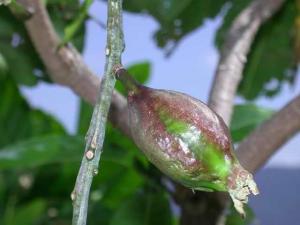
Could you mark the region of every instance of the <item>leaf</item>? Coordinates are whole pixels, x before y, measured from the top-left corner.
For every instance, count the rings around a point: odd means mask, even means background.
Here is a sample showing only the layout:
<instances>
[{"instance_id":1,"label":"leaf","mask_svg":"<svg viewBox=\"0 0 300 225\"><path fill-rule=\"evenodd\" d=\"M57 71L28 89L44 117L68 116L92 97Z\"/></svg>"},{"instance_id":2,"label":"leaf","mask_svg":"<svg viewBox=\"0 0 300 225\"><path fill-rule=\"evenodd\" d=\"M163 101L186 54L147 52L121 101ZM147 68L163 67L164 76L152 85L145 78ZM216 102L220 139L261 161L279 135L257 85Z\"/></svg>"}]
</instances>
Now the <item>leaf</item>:
<instances>
[{"instance_id":1,"label":"leaf","mask_svg":"<svg viewBox=\"0 0 300 225\"><path fill-rule=\"evenodd\" d=\"M0 51L7 65L7 71L14 79L18 84L30 86L36 85L39 80L41 80L49 82L50 80L47 74L47 72L39 56L35 50L25 28L24 24L14 17L8 8L9 7L0 7ZM63 37L65 27L72 21L74 21L79 12L80 4L79 0L67 0L65 1L47 1L47 8L57 32ZM72 43L81 51L83 47L85 32L85 27L83 21L79 27L78 25L78 32L72 36Z\"/></svg>"},{"instance_id":2,"label":"leaf","mask_svg":"<svg viewBox=\"0 0 300 225\"><path fill-rule=\"evenodd\" d=\"M248 225L252 224L253 221L255 217L253 210L247 205L245 206L246 218L242 218L239 214L234 208L232 205L231 205L229 213L226 218L226 222L225 225Z\"/></svg>"},{"instance_id":3,"label":"leaf","mask_svg":"<svg viewBox=\"0 0 300 225\"><path fill-rule=\"evenodd\" d=\"M160 192L158 193L150 193L138 193L133 197L124 202L120 206L117 210L111 221L110 225L158 225L156 224L163 225L172 225L172 217L169 203L168 199L165 194Z\"/></svg>"},{"instance_id":4,"label":"leaf","mask_svg":"<svg viewBox=\"0 0 300 225\"><path fill-rule=\"evenodd\" d=\"M7 63L5 59L1 53L0 51L0 76L4 76L7 72L8 68Z\"/></svg>"},{"instance_id":5,"label":"leaf","mask_svg":"<svg viewBox=\"0 0 300 225\"><path fill-rule=\"evenodd\" d=\"M73 27L68 29L71 29L74 34L68 34L71 35L66 38L70 40L80 52L83 50L84 41L85 33L85 25L84 20L88 18L82 15L79 20L75 21L81 13L81 10L85 10L85 4L82 9L79 0L55 0L53 1L47 1L47 8L56 31L61 39L64 40L65 32L66 27L73 23L76 23L76 25L70 25ZM85 1L91 1L87 0Z\"/></svg>"},{"instance_id":6,"label":"leaf","mask_svg":"<svg viewBox=\"0 0 300 225\"><path fill-rule=\"evenodd\" d=\"M42 64L33 47L29 40L29 38L22 23L12 16L7 7L0 7L0 51L2 55L7 63L8 72L18 83L31 86L36 84L38 79L34 74L34 69L41 69L43 68Z\"/></svg>"},{"instance_id":7,"label":"leaf","mask_svg":"<svg viewBox=\"0 0 300 225\"><path fill-rule=\"evenodd\" d=\"M156 31L154 36L157 43L159 47L167 49L170 45L175 46L182 38L199 27L202 26L204 21L209 18L214 18L220 11L224 5L229 0L217 0L213 1L199 0L163 0L165 1L157 0L128 0L124 2L124 6L125 10L132 12L139 13L144 13L146 12L156 19L160 26L158 30Z\"/></svg>"},{"instance_id":8,"label":"leaf","mask_svg":"<svg viewBox=\"0 0 300 225\"><path fill-rule=\"evenodd\" d=\"M60 163L74 161L79 161L84 148L83 137L74 137L63 135L50 135L48 136L38 137L30 139L25 141L21 141L15 144L9 145L1 149L0 150L0 169L6 169L29 168L44 165L52 163Z\"/></svg>"},{"instance_id":9,"label":"leaf","mask_svg":"<svg viewBox=\"0 0 300 225\"><path fill-rule=\"evenodd\" d=\"M249 100L252 100L260 96L273 96L279 93L284 83L293 84L296 76L296 68L293 45L293 32L296 15L296 8L293 1L287 1L281 10L271 19L262 26L257 35L251 48L245 68L243 78L238 90L240 95ZM217 34L216 39L216 44L220 47L224 41L225 35L233 21L241 10L247 6L250 1L235 0L225 17L224 21Z\"/></svg>"},{"instance_id":10,"label":"leaf","mask_svg":"<svg viewBox=\"0 0 300 225\"><path fill-rule=\"evenodd\" d=\"M61 134L65 134L65 131L61 124L60 124L51 116L46 114L39 110L32 109L20 94L20 93L16 84L9 75L0 76L0 94L1 98L0 117L0 148L8 144L36 136L40 136L46 134L52 133Z\"/></svg>"},{"instance_id":11,"label":"leaf","mask_svg":"<svg viewBox=\"0 0 300 225\"><path fill-rule=\"evenodd\" d=\"M32 12L28 9L25 7L20 3L15 0L10 2L12 3L8 5L9 8L14 15L14 16L18 18L19 20L24 21L28 19L32 16Z\"/></svg>"},{"instance_id":12,"label":"leaf","mask_svg":"<svg viewBox=\"0 0 300 225\"><path fill-rule=\"evenodd\" d=\"M133 195L141 188L144 183L144 178L138 172L134 170L131 163L126 167L122 166L121 164L117 164L113 161L109 162L109 163L103 159L100 163L100 167L102 172L96 182L103 196L101 202L111 209L115 209L119 207L125 200Z\"/></svg>"},{"instance_id":13,"label":"leaf","mask_svg":"<svg viewBox=\"0 0 300 225\"><path fill-rule=\"evenodd\" d=\"M11 3L11 0L0 0L0 6L3 5L7 5Z\"/></svg>"},{"instance_id":14,"label":"leaf","mask_svg":"<svg viewBox=\"0 0 300 225\"><path fill-rule=\"evenodd\" d=\"M232 136L234 142L238 142L242 140L254 129L260 124L267 119L270 118L273 113L273 111L269 109L256 106L256 105L252 104L248 103L250 104L238 105L235 106L231 124L230 128Z\"/></svg>"},{"instance_id":15,"label":"leaf","mask_svg":"<svg viewBox=\"0 0 300 225\"><path fill-rule=\"evenodd\" d=\"M11 217L8 224L11 225L18 225L22 224L26 225L35 224L39 221L39 219L43 217L46 209L46 204L44 200L37 199L32 201L27 204L22 206L15 209L15 212L12 219Z\"/></svg>"},{"instance_id":16,"label":"leaf","mask_svg":"<svg viewBox=\"0 0 300 225\"><path fill-rule=\"evenodd\" d=\"M127 70L131 76L132 75L139 83L144 84L149 80L151 72L151 65L149 62L145 61L146 62L142 62L135 64L134 64L128 67ZM117 81L116 84L115 89L124 95L125 95L126 92L124 87L123 86L120 81Z\"/></svg>"},{"instance_id":17,"label":"leaf","mask_svg":"<svg viewBox=\"0 0 300 225\"><path fill-rule=\"evenodd\" d=\"M92 119L93 107L89 104L85 102L85 101L81 99L80 101L79 110L79 116L77 124L77 134L84 135L87 133L90 123L91 117Z\"/></svg>"},{"instance_id":18,"label":"leaf","mask_svg":"<svg viewBox=\"0 0 300 225\"><path fill-rule=\"evenodd\" d=\"M90 7L93 2L93 0L84 0L83 4L81 6L78 14L72 23L66 27L65 28L65 34L63 39L62 44L63 45L67 43L73 39L76 33L82 28L84 20L87 18L88 11Z\"/></svg>"},{"instance_id":19,"label":"leaf","mask_svg":"<svg viewBox=\"0 0 300 225\"><path fill-rule=\"evenodd\" d=\"M173 19L189 4L190 4L191 0L163 0L165 1L157 0L152 1L150 0L129 0L124 2L124 8L129 11L136 12L140 12L144 10L145 10L162 24L167 24L168 22L172 22Z\"/></svg>"}]
</instances>

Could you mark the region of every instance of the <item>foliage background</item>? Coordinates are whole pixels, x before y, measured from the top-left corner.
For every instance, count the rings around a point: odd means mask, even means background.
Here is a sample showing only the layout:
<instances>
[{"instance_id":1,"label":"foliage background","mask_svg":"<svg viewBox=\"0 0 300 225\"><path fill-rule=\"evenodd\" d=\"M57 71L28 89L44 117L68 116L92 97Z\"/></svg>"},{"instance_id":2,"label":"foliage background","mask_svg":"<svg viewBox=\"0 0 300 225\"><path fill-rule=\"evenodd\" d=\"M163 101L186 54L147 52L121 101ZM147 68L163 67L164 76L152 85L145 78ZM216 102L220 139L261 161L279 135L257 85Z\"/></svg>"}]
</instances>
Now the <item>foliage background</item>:
<instances>
[{"instance_id":1,"label":"foliage background","mask_svg":"<svg viewBox=\"0 0 300 225\"><path fill-rule=\"evenodd\" d=\"M30 96L30 88L53 87L43 66L31 43L21 22L16 20L5 7L0 7L0 95L2 100L0 110L0 219L0 224L10 225L29 224L70 224L72 205L69 197L72 190L82 154L84 137L91 114L91 108L81 100L78 107L79 115L76 124L76 131L67 131L63 124L47 112L34 108L23 95ZM124 0L125 8L130 14L125 17L124 24L127 47L124 57L125 64L131 64L130 71L143 82L151 81L149 85L160 88L168 88L183 91L202 99L206 98L212 77L212 69L216 62L209 64L200 56L207 51L214 33L214 27L221 26L216 33L216 46L221 46L225 33L233 19L249 1L234 0L230 1L220 0L216 1L176 0L154 1L144 0ZM170 200L160 173L148 163L133 143L109 124L99 174L94 180L88 224L110 224L114 225L157 224L168 225L177 223L178 210ZM293 44L293 32L296 12L293 1L288 1L282 11L262 28L254 44L239 91L238 105L235 109L231 130L234 141L239 142L255 127L270 116L275 109L266 108L266 97L285 98L287 91L296 81L296 69ZM105 31L89 18L85 16L90 33L86 32L86 23L82 24L71 40L78 49L83 50L88 64L99 73L103 71L105 36ZM57 31L63 39L67 34L65 29L84 12L77 0L48 0L47 6ZM95 15L101 21L105 21L105 4L95 2L89 13ZM145 21L151 25L153 33L147 33L148 46L137 41L144 37L140 29ZM66 105L55 96L56 105L61 109L75 115L75 110L65 109ZM231 215L228 224L242 224L236 216ZM51 104L49 98L45 94L40 96L47 105ZM193 51L183 49L191 43ZM148 52L148 48L156 49L155 44L161 49ZM164 59L164 54L171 55L168 59ZM116 87L122 92L120 85ZM265 107L257 106L257 102ZM175 64L182 65L179 69ZM193 84L194 92L190 90Z\"/></svg>"}]
</instances>

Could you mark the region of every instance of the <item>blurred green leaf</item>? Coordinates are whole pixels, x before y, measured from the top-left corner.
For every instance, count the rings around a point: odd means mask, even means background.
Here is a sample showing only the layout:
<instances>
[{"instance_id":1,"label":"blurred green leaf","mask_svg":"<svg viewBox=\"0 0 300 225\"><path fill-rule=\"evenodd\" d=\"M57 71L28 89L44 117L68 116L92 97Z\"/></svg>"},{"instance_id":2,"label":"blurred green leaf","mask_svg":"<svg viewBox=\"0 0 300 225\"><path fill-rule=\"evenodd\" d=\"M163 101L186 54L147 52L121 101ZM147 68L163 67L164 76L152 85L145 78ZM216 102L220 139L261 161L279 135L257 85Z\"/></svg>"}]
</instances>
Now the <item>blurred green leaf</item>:
<instances>
[{"instance_id":1,"label":"blurred green leaf","mask_svg":"<svg viewBox=\"0 0 300 225\"><path fill-rule=\"evenodd\" d=\"M238 142L242 140L244 138L254 129L260 124L267 119L270 118L273 113L273 110L256 106L255 104L245 104L243 105L237 105L234 107L234 111L230 128L232 137L234 141L234 142Z\"/></svg>"},{"instance_id":2,"label":"blurred green leaf","mask_svg":"<svg viewBox=\"0 0 300 225\"><path fill-rule=\"evenodd\" d=\"M83 136L54 135L47 135L43 136L35 137L6 146L0 149L0 169L9 169L28 168L55 163L78 162L82 159L83 150L85 145ZM131 151L127 152L126 149L118 148L113 148L112 146L106 145L104 148L104 152L102 155L101 161L106 162L109 164L114 164L119 165L122 169L123 173L125 167L132 168L132 162L136 152ZM110 170L111 165L108 165L107 171Z\"/></svg>"},{"instance_id":3,"label":"blurred green leaf","mask_svg":"<svg viewBox=\"0 0 300 225\"><path fill-rule=\"evenodd\" d=\"M206 19L213 18L218 14L226 2L229 2L229 0L217 0L213 1L197 0L154 0L128 0L124 1L124 9L131 12L140 13L148 13L157 20L160 25L159 29L156 31L154 36L159 47L166 48L167 52L169 47L175 47L177 42L179 42L182 38L202 25Z\"/></svg>"},{"instance_id":4,"label":"blurred green leaf","mask_svg":"<svg viewBox=\"0 0 300 225\"><path fill-rule=\"evenodd\" d=\"M140 12L144 10L145 10L162 24L166 24L170 22L183 10L189 5L192 0L162 0L164 1L158 0L151 1L149 0L126 0L125 2L124 0L125 9L129 11L136 12Z\"/></svg>"},{"instance_id":5,"label":"blurred green leaf","mask_svg":"<svg viewBox=\"0 0 300 225\"><path fill-rule=\"evenodd\" d=\"M172 225L172 216L170 208L169 201L167 197L164 193L158 192L160 193L146 193L138 193L133 197L124 202L120 206L117 210L111 221L110 225L158 225L156 224L163 225Z\"/></svg>"},{"instance_id":6,"label":"blurred green leaf","mask_svg":"<svg viewBox=\"0 0 300 225\"><path fill-rule=\"evenodd\" d=\"M87 18L88 11L90 7L93 2L93 0L84 0L79 10L79 12L72 23L65 27L64 37L62 42L62 46L63 45L67 43L73 39L76 33L80 30L83 25L84 20Z\"/></svg>"},{"instance_id":7,"label":"blurred green leaf","mask_svg":"<svg viewBox=\"0 0 300 225\"><path fill-rule=\"evenodd\" d=\"M0 76L3 76L7 73L8 69L7 63L5 59L1 53L0 51Z\"/></svg>"},{"instance_id":8,"label":"blurred green leaf","mask_svg":"<svg viewBox=\"0 0 300 225\"><path fill-rule=\"evenodd\" d=\"M151 72L151 64L147 61L142 62L138 63L128 66L127 70L139 83L144 84L149 80ZM124 95L126 94L125 88L123 86L120 81L117 81L116 84L115 89Z\"/></svg>"},{"instance_id":9,"label":"blurred green leaf","mask_svg":"<svg viewBox=\"0 0 300 225\"><path fill-rule=\"evenodd\" d=\"M0 7L0 51L4 58L7 63L8 72L18 83L26 85L35 85L37 82L37 77L33 73L35 69L39 69L43 68L40 60L37 55L21 22L14 18L7 7Z\"/></svg>"},{"instance_id":10,"label":"blurred green leaf","mask_svg":"<svg viewBox=\"0 0 300 225\"><path fill-rule=\"evenodd\" d=\"M242 218L240 214L236 211L232 205L231 205L229 213L227 216L225 225L248 225L252 224L253 221L255 217L254 213L251 208L247 205L244 206L246 214L246 218Z\"/></svg>"},{"instance_id":11,"label":"blurred green leaf","mask_svg":"<svg viewBox=\"0 0 300 225\"><path fill-rule=\"evenodd\" d=\"M115 128L113 128L111 124L107 124L106 137L104 144L103 153L100 162L100 173L96 178L95 182L104 197L100 200L106 205L114 209L120 205L124 200L135 193L145 182L146 177L136 169L135 164L137 160L144 165L148 165L148 163L144 156L138 149L131 139L123 135L120 131Z\"/></svg>"},{"instance_id":12,"label":"blurred green leaf","mask_svg":"<svg viewBox=\"0 0 300 225\"><path fill-rule=\"evenodd\" d=\"M8 169L27 168L34 167L51 163L75 161L79 161L84 148L83 137L76 137L52 135L50 136L38 137L34 138L24 141L20 141L19 143L10 145L0 149L0 169Z\"/></svg>"},{"instance_id":13,"label":"blurred green leaf","mask_svg":"<svg viewBox=\"0 0 300 225\"><path fill-rule=\"evenodd\" d=\"M85 101L81 99L80 101L79 110L79 115L77 123L77 134L84 135L86 135L87 132L89 127L91 118L92 118L93 108L90 104L86 103Z\"/></svg>"},{"instance_id":14,"label":"blurred green leaf","mask_svg":"<svg viewBox=\"0 0 300 225\"><path fill-rule=\"evenodd\" d=\"M11 3L11 0L0 0L0 6L3 5L7 5Z\"/></svg>"},{"instance_id":15,"label":"blurred green leaf","mask_svg":"<svg viewBox=\"0 0 300 225\"><path fill-rule=\"evenodd\" d=\"M239 87L239 94L250 101L262 95L265 96L273 96L279 93L284 83L293 84L296 76L296 68L293 45L293 31L297 12L294 1L287 1L282 9L273 17L262 26L257 35L250 51L244 72L243 79ZM223 24L218 31L216 38L216 42L219 48L224 41L226 33L235 18L251 1L238 0L234 0L233 3L223 21Z\"/></svg>"},{"instance_id":16,"label":"blurred green leaf","mask_svg":"<svg viewBox=\"0 0 300 225\"><path fill-rule=\"evenodd\" d=\"M65 40L65 32L68 26L73 23L70 28L71 32L68 37L66 38L81 52L83 49L85 33L85 25L84 20L88 18L84 15L83 17L84 13L80 16L82 9L84 12L85 4L82 8L79 0L54 0L50 1L47 1L47 8L56 31L61 39L61 40Z\"/></svg>"},{"instance_id":17,"label":"blurred green leaf","mask_svg":"<svg viewBox=\"0 0 300 225\"><path fill-rule=\"evenodd\" d=\"M99 193L101 193L101 202L111 209L115 209L119 207L125 200L137 192L143 186L144 182L143 177L130 165L127 167L122 166L121 164L117 164L113 161L109 162L102 160L100 167L100 172L99 176L95 182L97 185Z\"/></svg>"},{"instance_id":18,"label":"blurred green leaf","mask_svg":"<svg viewBox=\"0 0 300 225\"><path fill-rule=\"evenodd\" d=\"M9 218L4 218L4 219L7 224L4 225L32 225L37 223L44 215L46 207L46 204L44 200L39 199L31 201L27 204L14 209L14 212L13 217Z\"/></svg>"},{"instance_id":19,"label":"blurred green leaf","mask_svg":"<svg viewBox=\"0 0 300 225\"><path fill-rule=\"evenodd\" d=\"M19 84L31 86L36 85L39 80L50 81L45 68L34 48L23 23L13 16L8 7L0 7L0 51L7 65L7 71L12 78ZM47 8L57 32L59 33L60 37L64 37L64 30L66 26L76 18L80 9L80 0L69 0L67 1L47 1ZM85 27L82 21L76 30L76 34L72 35L72 43L81 51L83 47L85 31Z\"/></svg>"},{"instance_id":20,"label":"blurred green leaf","mask_svg":"<svg viewBox=\"0 0 300 225\"><path fill-rule=\"evenodd\" d=\"M16 84L9 75L4 76L0 76L0 94L1 98L0 117L0 148L8 144L36 136L40 136L46 134L53 133L60 134L64 134L65 132L64 128L51 116L46 114L39 110L33 109L31 108L21 95Z\"/></svg>"},{"instance_id":21,"label":"blurred green leaf","mask_svg":"<svg viewBox=\"0 0 300 225\"><path fill-rule=\"evenodd\" d=\"M10 2L12 3L8 5L9 8L14 15L14 16L18 18L19 20L24 21L28 19L32 16L32 12L30 11L19 2L18 2L15 0Z\"/></svg>"}]
</instances>

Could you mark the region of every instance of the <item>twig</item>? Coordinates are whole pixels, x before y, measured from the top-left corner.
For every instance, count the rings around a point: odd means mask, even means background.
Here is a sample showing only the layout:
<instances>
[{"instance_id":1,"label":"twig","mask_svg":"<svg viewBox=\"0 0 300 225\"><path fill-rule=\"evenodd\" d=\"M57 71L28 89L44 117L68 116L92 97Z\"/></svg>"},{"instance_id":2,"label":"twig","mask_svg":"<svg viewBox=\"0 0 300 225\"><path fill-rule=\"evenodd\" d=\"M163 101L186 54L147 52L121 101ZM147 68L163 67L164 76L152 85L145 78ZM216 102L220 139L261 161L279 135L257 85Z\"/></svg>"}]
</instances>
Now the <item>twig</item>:
<instances>
[{"instance_id":1,"label":"twig","mask_svg":"<svg viewBox=\"0 0 300 225\"><path fill-rule=\"evenodd\" d=\"M217 112L224 120L227 125L229 125L231 117L235 94L238 86L242 77L242 73L246 62L246 57L259 27L278 10L284 1L285 0L254 0L249 6L244 9L234 21L226 38L214 79L210 94L209 102L209 106ZM216 224L222 215L227 198L223 193L216 194L211 197L209 193L198 193L190 198L188 194L183 200L181 204L182 208L181 225L194 224L198 223L198 221L205 221L209 224ZM183 191L183 190L177 188L175 195L181 196ZM202 210L195 210L195 206L200 205L202 206ZM212 207L216 210L214 212L210 211ZM191 203L192 207L185 207ZM203 208L203 205L209 205L207 206Z\"/></svg>"},{"instance_id":2,"label":"twig","mask_svg":"<svg viewBox=\"0 0 300 225\"><path fill-rule=\"evenodd\" d=\"M72 225L86 225L89 194L93 176L98 173L98 166L102 150L108 113L115 83L115 79L113 71L113 66L117 64L121 64L121 57L124 47L122 24L122 0L108 0L108 7L107 37L106 58L105 73L101 86L97 102L95 106L89 130L87 136L87 140L84 157L83 157L81 165L76 181L75 187L71 195L73 202L73 218Z\"/></svg>"},{"instance_id":3,"label":"twig","mask_svg":"<svg viewBox=\"0 0 300 225\"><path fill-rule=\"evenodd\" d=\"M236 94L237 88L242 78L242 74L247 60L247 55L256 34L260 26L276 12L286 0L254 0L249 6L244 9L234 21L227 36L221 53L221 57L219 61L209 99L209 106L215 110L220 115L221 115L227 125L230 124L235 94Z\"/></svg>"},{"instance_id":4,"label":"twig","mask_svg":"<svg viewBox=\"0 0 300 225\"><path fill-rule=\"evenodd\" d=\"M237 150L237 155L242 165L249 171L254 172L262 166L274 153L278 149L284 144L293 136L300 131L300 94L292 100L284 107L279 111L272 116L272 118L265 122L260 126L245 139L239 146Z\"/></svg>"},{"instance_id":5,"label":"twig","mask_svg":"<svg viewBox=\"0 0 300 225\"><path fill-rule=\"evenodd\" d=\"M88 102L92 104L95 104L97 96L97 91L100 85L100 79L89 69L76 49L70 46L66 47L61 47L57 52L58 47L61 42L51 22L44 4L42 0L16 0L27 7L32 8L34 12L33 16L24 23L36 50L41 58L52 80L57 83L68 87ZM128 121L127 105L124 97L116 92L114 92L111 105L109 120L124 133L130 136ZM43 32L41 32L41 27L43 28Z\"/></svg>"}]
</instances>

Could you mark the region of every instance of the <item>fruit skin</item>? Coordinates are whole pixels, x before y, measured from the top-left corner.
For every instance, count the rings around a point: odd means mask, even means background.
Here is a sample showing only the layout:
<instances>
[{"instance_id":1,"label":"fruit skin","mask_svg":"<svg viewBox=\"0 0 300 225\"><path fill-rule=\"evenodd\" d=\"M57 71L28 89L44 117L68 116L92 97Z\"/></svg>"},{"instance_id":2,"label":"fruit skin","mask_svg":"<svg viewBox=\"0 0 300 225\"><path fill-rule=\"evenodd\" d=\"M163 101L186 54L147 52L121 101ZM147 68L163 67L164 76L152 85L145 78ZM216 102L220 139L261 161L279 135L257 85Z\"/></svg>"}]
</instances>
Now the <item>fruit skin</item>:
<instances>
[{"instance_id":1,"label":"fruit skin","mask_svg":"<svg viewBox=\"0 0 300 225\"><path fill-rule=\"evenodd\" d=\"M129 123L131 128L132 136L136 144L144 153L150 161L164 173L173 179L186 186L195 190L214 191L228 191L232 198L235 206L239 212L243 215L243 203L247 202L250 191L255 194L259 194L255 183L252 178L252 175L242 168L234 154L233 147L228 129L221 117L219 116L204 103L192 97L182 93L171 91L153 89L140 85L128 75L123 68L119 68L116 73L118 78L128 90Z\"/></svg>"}]
</instances>

